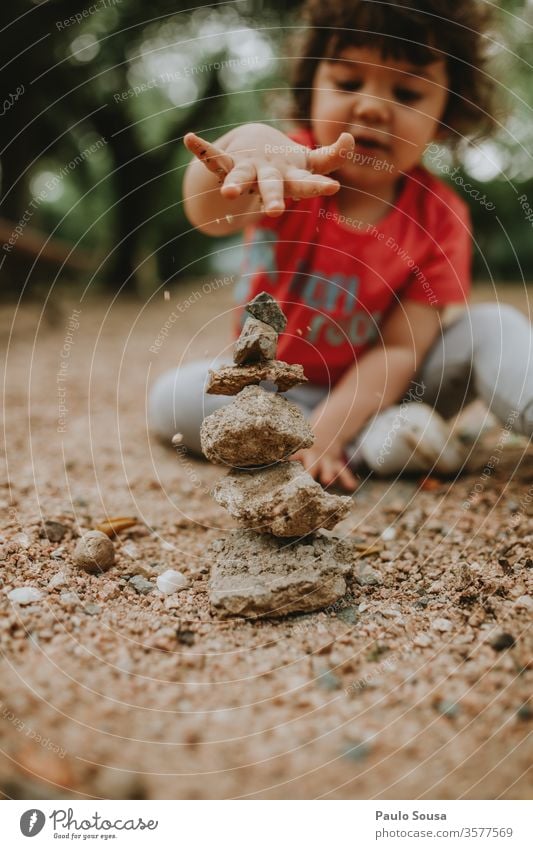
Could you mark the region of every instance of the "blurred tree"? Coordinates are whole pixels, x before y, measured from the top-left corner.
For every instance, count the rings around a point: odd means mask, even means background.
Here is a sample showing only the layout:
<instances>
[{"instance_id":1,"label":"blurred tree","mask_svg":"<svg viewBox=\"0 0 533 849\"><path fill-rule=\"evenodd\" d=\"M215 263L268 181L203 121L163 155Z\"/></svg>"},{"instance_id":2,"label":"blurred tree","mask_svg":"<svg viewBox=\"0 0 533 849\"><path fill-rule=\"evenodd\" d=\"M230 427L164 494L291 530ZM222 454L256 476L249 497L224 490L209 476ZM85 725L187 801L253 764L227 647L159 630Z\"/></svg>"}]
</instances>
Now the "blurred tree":
<instances>
[{"instance_id":1,"label":"blurred tree","mask_svg":"<svg viewBox=\"0 0 533 849\"><path fill-rule=\"evenodd\" d=\"M141 0L52 0L36 5L32 0L20 0L16 8L4 4L0 11L0 48L3 59L2 90L14 101L4 103L0 157L2 172L1 215L15 223L30 217L32 224L55 220L60 234L109 251L104 270L109 281L135 283L142 258L159 249L165 274L195 259L198 234L179 242L180 264L169 258L179 252L176 244L164 247L164 242L190 230L180 207L180 175L189 156L182 148L181 138L188 129L226 128L250 115L250 106L260 115L260 106L253 90L261 74L269 74L267 38L254 38L254 21L266 17L269 4L245 0L237 3L154 0L148 9ZM41 199L31 180L46 168L50 178L59 175L76 186L78 198L68 197L70 205L54 204L43 175ZM244 89L244 102L233 103L234 91ZM282 13L297 4L286 2ZM276 14L266 23L276 26ZM154 263L148 263L148 273L154 273Z\"/></svg>"},{"instance_id":2,"label":"blurred tree","mask_svg":"<svg viewBox=\"0 0 533 849\"><path fill-rule=\"evenodd\" d=\"M103 262L97 276L114 286L125 282L130 289L182 274L203 273L210 267L207 255L225 247L191 230L182 210L180 183L189 156L182 144L183 135L190 128L214 138L235 124L252 120L278 120L288 87L279 59L289 28L299 26L299 0L242 0L214 2L155 0L147 6L140 0L18 0L0 7L0 47L2 59L2 88L0 153L1 181L0 217L28 232L33 226L94 251ZM533 165L530 154L533 138L531 83L533 4L530 0L501 0L501 30L492 46L499 80L504 80L513 107L495 141L460 159L462 176L496 203L496 211L490 212L468 195L479 239L476 268L484 277L494 274L515 278L533 273L533 242L519 196L531 196ZM51 253L60 257L62 246Z\"/></svg>"}]
</instances>

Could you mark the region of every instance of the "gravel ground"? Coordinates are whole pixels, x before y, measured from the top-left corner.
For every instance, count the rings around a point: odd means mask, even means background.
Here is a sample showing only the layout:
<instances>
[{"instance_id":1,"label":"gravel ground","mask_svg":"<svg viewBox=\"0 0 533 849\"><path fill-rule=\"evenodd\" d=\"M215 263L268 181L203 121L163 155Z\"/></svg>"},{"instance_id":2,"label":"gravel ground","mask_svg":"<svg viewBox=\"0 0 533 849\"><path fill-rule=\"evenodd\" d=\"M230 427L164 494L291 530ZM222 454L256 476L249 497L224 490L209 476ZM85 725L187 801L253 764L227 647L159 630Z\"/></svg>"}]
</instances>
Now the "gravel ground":
<instances>
[{"instance_id":1,"label":"gravel ground","mask_svg":"<svg viewBox=\"0 0 533 849\"><path fill-rule=\"evenodd\" d=\"M144 306L124 298L75 301L74 297L1 310L0 329L6 361L2 438L6 448L0 471L0 681L1 791L10 798L527 798L531 791L531 659L533 500L533 449L495 424L473 446L467 474L455 481L404 479L393 481L363 480L350 513L335 532L356 536L362 556L355 563L347 597L323 612L258 622L217 620L210 615L206 594L209 567L208 544L234 524L208 494L222 470L182 455L149 438L145 414L146 390L155 375L184 358L216 353L228 342L228 289L199 281L191 291L176 286L167 302L160 293ZM116 563L105 575L89 575L74 565L72 554L79 534L110 516L136 516L140 522L115 538ZM189 587L164 597L155 586L156 577L170 567L185 573ZM7 593L27 585L41 590L40 599L27 605L12 603ZM471 431L484 414L475 404L461 420ZM503 297L527 308L523 291L504 289ZM165 335L164 325L173 310L178 317ZM483 470L489 456L497 457L491 474Z\"/></svg>"}]
</instances>

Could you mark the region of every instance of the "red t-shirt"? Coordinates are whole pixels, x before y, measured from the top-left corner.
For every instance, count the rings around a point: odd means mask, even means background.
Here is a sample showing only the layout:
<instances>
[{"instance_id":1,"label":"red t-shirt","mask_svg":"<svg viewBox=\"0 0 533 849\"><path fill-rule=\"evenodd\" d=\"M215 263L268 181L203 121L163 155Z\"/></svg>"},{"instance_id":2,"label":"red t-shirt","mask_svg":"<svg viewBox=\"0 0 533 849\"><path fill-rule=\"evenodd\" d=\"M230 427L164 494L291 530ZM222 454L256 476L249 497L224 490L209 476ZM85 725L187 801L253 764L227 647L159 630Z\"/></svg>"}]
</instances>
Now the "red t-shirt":
<instances>
[{"instance_id":1,"label":"red t-shirt","mask_svg":"<svg viewBox=\"0 0 533 849\"><path fill-rule=\"evenodd\" d=\"M436 307L467 300L470 286L471 237L468 208L454 191L422 167L417 167L406 176L397 202L383 219L374 225L344 220L337 207L336 196L296 200L286 199L286 211L277 219L266 216L244 229L244 260L236 295L238 302L243 304L262 291L272 294L280 304L288 319L286 330L280 335L277 357L290 363L301 363L310 382L322 385L334 385L359 356L374 343L379 334L379 327L387 313L397 302L410 300ZM292 139L309 147L317 147L312 132L304 130L290 134ZM240 313L239 329L245 319Z\"/></svg>"}]
</instances>

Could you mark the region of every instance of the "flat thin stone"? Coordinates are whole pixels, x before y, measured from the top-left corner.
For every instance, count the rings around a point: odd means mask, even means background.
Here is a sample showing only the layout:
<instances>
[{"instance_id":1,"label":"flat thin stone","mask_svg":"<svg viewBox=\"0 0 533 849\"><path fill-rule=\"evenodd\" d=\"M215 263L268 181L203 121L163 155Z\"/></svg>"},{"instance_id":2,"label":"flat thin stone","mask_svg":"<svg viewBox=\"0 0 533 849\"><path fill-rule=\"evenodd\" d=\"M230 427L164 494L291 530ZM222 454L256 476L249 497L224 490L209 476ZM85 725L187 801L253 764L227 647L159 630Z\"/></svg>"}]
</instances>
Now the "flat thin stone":
<instances>
[{"instance_id":1,"label":"flat thin stone","mask_svg":"<svg viewBox=\"0 0 533 849\"><path fill-rule=\"evenodd\" d=\"M276 393L267 392L256 386L246 386L236 397L234 402L217 410L203 420L200 433L202 451L211 462L240 467L267 465L285 459L301 448L308 448L314 443L314 436L300 409L294 404Z\"/></svg>"},{"instance_id":2,"label":"flat thin stone","mask_svg":"<svg viewBox=\"0 0 533 849\"><path fill-rule=\"evenodd\" d=\"M349 512L352 502L351 498L329 494L305 470L301 462L283 462L262 470L236 470L231 472L216 485L213 492L215 500L245 527L263 533L271 533L279 537L289 537L304 536L321 528L332 529Z\"/></svg>"},{"instance_id":3,"label":"flat thin stone","mask_svg":"<svg viewBox=\"0 0 533 849\"><path fill-rule=\"evenodd\" d=\"M265 292L260 292L252 301L247 304L245 308L248 313L255 318L271 326L280 334L284 331L287 324L287 319L276 301L271 295Z\"/></svg>"},{"instance_id":4,"label":"flat thin stone","mask_svg":"<svg viewBox=\"0 0 533 849\"><path fill-rule=\"evenodd\" d=\"M233 360L238 366L265 360L274 360L276 355L278 335L274 328L267 324L252 317L248 317L238 339L234 344L233 353Z\"/></svg>"},{"instance_id":5,"label":"flat thin stone","mask_svg":"<svg viewBox=\"0 0 533 849\"><path fill-rule=\"evenodd\" d=\"M205 393L217 395L236 395L247 386L259 384L266 381L276 386L279 392L284 392L297 385L308 382L301 365L297 364L290 364L276 360L244 366L224 366L216 370L209 370L209 376Z\"/></svg>"},{"instance_id":6,"label":"flat thin stone","mask_svg":"<svg viewBox=\"0 0 533 849\"><path fill-rule=\"evenodd\" d=\"M214 542L210 548L215 560L208 588L209 600L214 613L220 617L241 616L253 618L268 616L275 617L298 612L307 612L328 607L346 594L345 577L351 569L349 551L342 542L319 534L291 544L270 535L259 535L249 530L237 530Z\"/></svg>"}]
</instances>

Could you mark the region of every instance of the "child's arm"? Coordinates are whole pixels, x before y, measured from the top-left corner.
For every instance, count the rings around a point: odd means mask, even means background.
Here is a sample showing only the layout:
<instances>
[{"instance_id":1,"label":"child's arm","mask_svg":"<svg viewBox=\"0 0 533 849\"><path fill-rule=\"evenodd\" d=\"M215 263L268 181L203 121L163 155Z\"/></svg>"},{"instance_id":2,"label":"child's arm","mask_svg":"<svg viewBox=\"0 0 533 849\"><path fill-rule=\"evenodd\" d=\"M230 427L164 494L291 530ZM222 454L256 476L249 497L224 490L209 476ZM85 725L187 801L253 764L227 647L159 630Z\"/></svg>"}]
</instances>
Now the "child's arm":
<instances>
[{"instance_id":1,"label":"child's arm","mask_svg":"<svg viewBox=\"0 0 533 849\"><path fill-rule=\"evenodd\" d=\"M333 145L313 150L300 145L279 131L265 124L246 124L229 131L213 145L193 133L185 134L184 141L186 147L196 158L188 166L183 183L184 205L186 214L191 224L208 235L221 236L236 232L265 215L277 217L285 210L284 197L290 196L298 198L334 194L340 187L339 182L324 175L339 167L354 148L354 138L348 133L342 133Z\"/></svg>"},{"instance_id":2,"label":"child's arm","mask_svg":"<svg viewBox=\"0 0 533 849\"><path fill-rule=\"evenodd\" d=\"M409 300L395 307L382 326L380 343L368 351L343 375L330 394L314 411L310 421L316 440L312 447L295 455L324 486L336 481L350 491L356 488L356 479L345 463L343 455L344 446L359 432L367 420L375 413L386 408L401 398L438 334L441 323L438 310Z\"/></svg>"}]
</instances>

